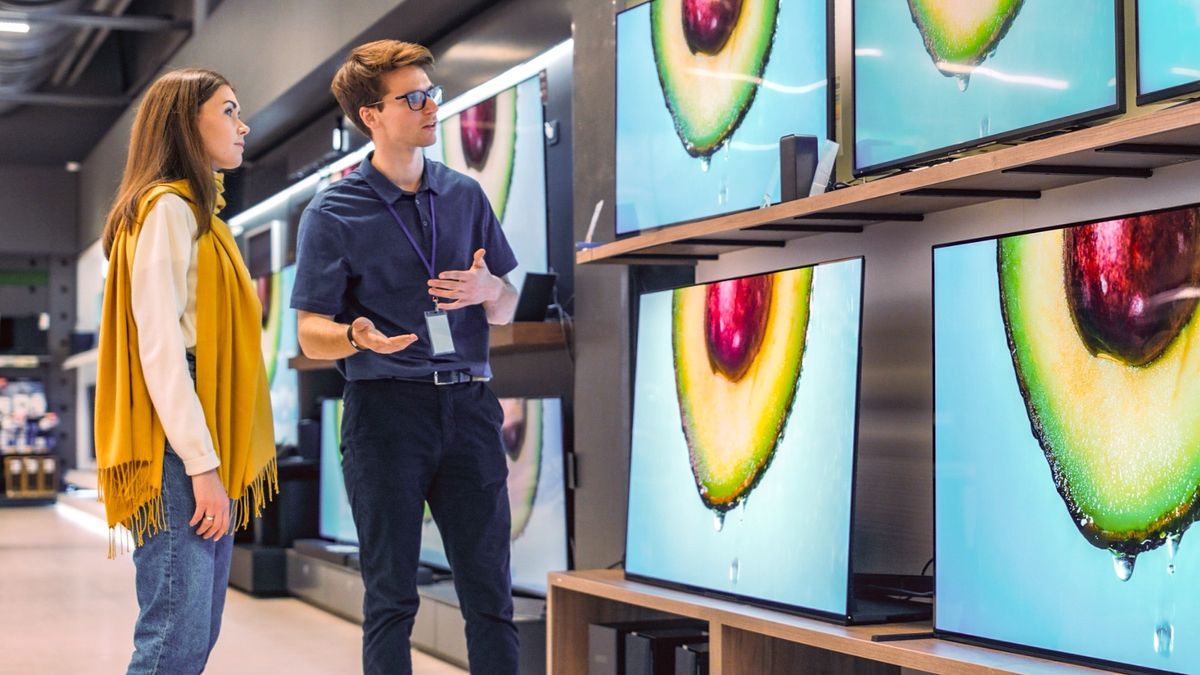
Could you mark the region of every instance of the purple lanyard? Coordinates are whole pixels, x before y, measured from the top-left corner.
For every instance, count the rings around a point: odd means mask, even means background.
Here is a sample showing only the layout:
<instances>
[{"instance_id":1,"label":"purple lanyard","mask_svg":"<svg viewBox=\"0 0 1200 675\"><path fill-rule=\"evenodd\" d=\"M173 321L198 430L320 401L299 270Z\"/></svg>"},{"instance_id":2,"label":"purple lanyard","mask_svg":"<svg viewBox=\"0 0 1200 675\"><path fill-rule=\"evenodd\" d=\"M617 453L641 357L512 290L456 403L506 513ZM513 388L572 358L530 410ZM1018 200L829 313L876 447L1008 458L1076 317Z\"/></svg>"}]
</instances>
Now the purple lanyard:
<instances>
[{"instance_id":1,"label":"purple lanyard","mask_svg":"<svg viewBox=\"0 0 1200 675\"><path fill-rule=\"evenodd\" d=\"M428 194L431 216L431 257L427 258L413 235L393 205L389 202L376 190L372 187L378 196L401 229L426 268L429 274L429 279L436 279L435 264L436 266L437 236L435 201L432 192ZM419 217L419 205L414 204L417 208Z\"/></svg>"}]
</instances>

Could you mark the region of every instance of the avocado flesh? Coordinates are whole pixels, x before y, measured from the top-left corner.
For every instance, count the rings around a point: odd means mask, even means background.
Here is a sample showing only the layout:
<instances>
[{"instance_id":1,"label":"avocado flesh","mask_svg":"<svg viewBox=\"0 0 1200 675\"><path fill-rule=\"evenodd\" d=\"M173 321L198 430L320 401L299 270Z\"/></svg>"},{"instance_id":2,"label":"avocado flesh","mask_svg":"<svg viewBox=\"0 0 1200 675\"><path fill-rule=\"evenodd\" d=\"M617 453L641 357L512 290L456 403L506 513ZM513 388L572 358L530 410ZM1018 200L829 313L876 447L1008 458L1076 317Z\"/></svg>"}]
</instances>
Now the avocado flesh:
<instances>
[{"instance_id":1,"label":"avocado flesh","mask_svg":"<svg viewBox=\"0 0 1200 675\"><path fill-rule=\"evenodd\" d=\"M1195 340L1198 324L1195 313L1156 360L1140 367L1090 352L1080 335L1068 306L1063 259L1063 229L1002 239L998 247L1001 304L1012 358L1033 431L1047 458L1053 479L1077 527L1092 545L1129 556L1160 546L1169 537L1181 534L1196 517L1200 472L1200 380L1194 376L1200 366L1200 341Z\"/></svg>"},{"instance_id":2,"label":"avocado flesh","mask_svg":"<svg viewBox=\"0 0 1200 675\"><path fill-rule=\"evenodd\" d=\"M529 522L536 499L542 461L542 401L534 399L519 401L524 410L523 433L515 435L520 446L516 448L505 448L509 472L507 482L511 516L510 540L515 540L521 536Z\"/></svg>"},{"instance_id":3,"label":"avocado flesh","mask_svg":"<svg viewBox=\"0 0 1200 675\"><path fill-rule=\"evenodd\" d=\"M694 157L706 157L715 152L737 128L753 101L768 61L774 37L780 0L743 0L735 24L716 54L693 50L684 29L682 0L653 0L651 7L651 36L657 70L665 101L685 150Z\"/></svg>"},{"instance_id":4,"label":"avocado flesh","mask_svg":"<svg viewBox=\"0 0 1200 675\"><path fill-rule=\"evenodd\" d=\"M1019 13L1024 0L908 0L911 15L922 37L926 49L935 65L943 75L966 78L972 69L980 64L992 54L1011 26L1013 21Z\"/></svg>"},{"instance_id":5,"label":"avocado flesh","mask_svg":"<svg viewBox=\"0 0 1200 675\"><path fill-rule=\"evenodd\" d=\"M443 162L449 167L473 178L479 182L499 220L503 221L511 185L514 166L517 131L517 91L515 87L506 90L472 108L494 106L494 126L483 148L472 148L470 152L464 147L462 122L464 115L459 114L449 117L441 123L440 129L443 152ZM467 137L472 136L468 129Z\"/></svg>"},{"instance_id":6,"label":"avocado flesh","mask_svg":"<svg viewBox=\"0 0 1200 675\"><path fill-rule=\"evenodd\" d=\"M722 513L735 507L749 494L768 468L790 413L799 378L806 339L813 268L773 273L770 305L761 343L745 372L734 381L714 368L705 335L706 286L695 286L674 291L672 338L677 390L684 434L688 445L690 462L702 502L708 507Z\"/></svg>"}]
</instances>

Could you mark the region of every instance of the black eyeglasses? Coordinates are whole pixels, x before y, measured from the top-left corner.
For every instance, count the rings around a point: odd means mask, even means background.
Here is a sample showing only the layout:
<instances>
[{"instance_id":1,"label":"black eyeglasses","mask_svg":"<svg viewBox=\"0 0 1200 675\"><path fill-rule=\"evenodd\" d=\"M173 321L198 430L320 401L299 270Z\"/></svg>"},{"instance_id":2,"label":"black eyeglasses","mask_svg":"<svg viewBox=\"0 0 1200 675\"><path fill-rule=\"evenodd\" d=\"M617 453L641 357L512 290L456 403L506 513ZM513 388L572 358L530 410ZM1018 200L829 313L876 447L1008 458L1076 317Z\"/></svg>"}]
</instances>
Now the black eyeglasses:
<instances>
[{"instance_id":1,"label":"black eyeglasses","mask_svg":"<svg viewBox=\"0 0 1200 675\"><path fill-rule=\"evenodd\" d=\"M427 100L432 100L435 104L440 105L443 99L443 87L440 85L433 85L427 90L418 90L395 96L391 98L398 101L405 100L411 111L422 111L426 105ZM370 104L371 106L382 105L387 99L385 98Z\"/></svg>"}]
</instances>

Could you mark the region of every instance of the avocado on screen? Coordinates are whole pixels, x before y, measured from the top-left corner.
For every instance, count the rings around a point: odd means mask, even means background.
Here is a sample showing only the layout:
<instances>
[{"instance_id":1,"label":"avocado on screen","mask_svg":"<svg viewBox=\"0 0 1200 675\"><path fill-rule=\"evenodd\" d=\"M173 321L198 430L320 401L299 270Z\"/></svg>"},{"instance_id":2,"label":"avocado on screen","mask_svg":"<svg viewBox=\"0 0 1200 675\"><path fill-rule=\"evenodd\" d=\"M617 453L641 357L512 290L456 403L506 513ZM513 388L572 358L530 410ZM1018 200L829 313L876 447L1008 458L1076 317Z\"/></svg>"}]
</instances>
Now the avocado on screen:
<instances>
[{"instance_id":1,"label":"avocado on screen","mask_svg":"<svg viewBox=\"0 0 1200 675\"><path fill-rule=\"evenodd\" d=\"M746 497L768 469L792 408L806 342L812 277L812 267L679 289L673 293L672 336L677 395L690 462L700 496L705 506L722 513L734 508Z\"/></svg>"},{"instance_id":2,"label":"avocado on screen","mask_svg":"<svg viewBox=\"0 0 1200 675\"><path fill-rule=\"evenodd\" d=\"M964 88L971 72L994 52L1020 11L1024 0L908 0L911 16L922 37L926 49L938 70L944 75L958 77Z\"/></svg>"},{"instance_id":3,"label":"avocado on screen","mask_svg":"<svg viewBox=\"0 0 1200 675\"><path fill-rule=\"evenodd\" d=\"M503 221L514 170L517 129L517 88L510 88L461 112L446 119L441 124L443 161L446 165L477 180L481 185L499 220Z\"/></svg>"},{"instance_id":4,"label":"avocado on screen","mask_svg":"<svg viewBox=\"0 0 1200 675\"><path fill-rule=\"evenodd\" d=\"M1014 366L1033 431L1047 459L1053 480L1078 529L1091 544L1128 559L1182 534L1196 517L1200 472L1200 348L1194 292L1200 285L1200 213L1190 208L1002 239L997 247L1002 312Z\"/></svg>"},{"instance_id":5,"label":"avocado on screen","mask_svg":"<svg viewBox=\"0 0 1200 675\"><path fill-rule=\"evenodd\" d=\"M650 11L653 52L664 97L678 134L687 152L694 157L706 157L714 153L737 128L753 101L766 66L774 39L779 0L654 0Z\"/></svg>"}]
</instances>

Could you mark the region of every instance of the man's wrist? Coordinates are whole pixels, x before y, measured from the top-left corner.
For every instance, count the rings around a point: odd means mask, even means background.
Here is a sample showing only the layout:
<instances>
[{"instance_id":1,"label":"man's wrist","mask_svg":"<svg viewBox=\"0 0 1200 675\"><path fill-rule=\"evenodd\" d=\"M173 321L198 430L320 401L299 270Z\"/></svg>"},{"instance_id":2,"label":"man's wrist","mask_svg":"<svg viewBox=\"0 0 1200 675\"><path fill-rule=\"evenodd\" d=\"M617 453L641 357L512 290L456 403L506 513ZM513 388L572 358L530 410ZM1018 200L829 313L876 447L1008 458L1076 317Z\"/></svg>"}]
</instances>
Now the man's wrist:
<instances>
[{"instance_id":1,"label":"man's wrist","mask_svg":"<svg viewBox=\"0 0 1200 675\"><path fill-rule=\"evenodd\" d=\"M357 352L366 351L369 349L360 345L355 339L353 333L353 323L347 326L346 336L349 343Z\"/></svg>"}]
</instances>

